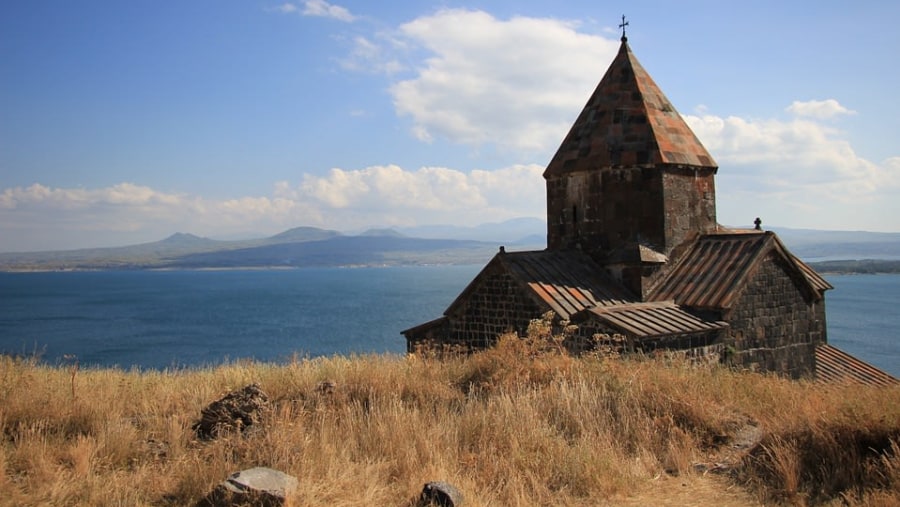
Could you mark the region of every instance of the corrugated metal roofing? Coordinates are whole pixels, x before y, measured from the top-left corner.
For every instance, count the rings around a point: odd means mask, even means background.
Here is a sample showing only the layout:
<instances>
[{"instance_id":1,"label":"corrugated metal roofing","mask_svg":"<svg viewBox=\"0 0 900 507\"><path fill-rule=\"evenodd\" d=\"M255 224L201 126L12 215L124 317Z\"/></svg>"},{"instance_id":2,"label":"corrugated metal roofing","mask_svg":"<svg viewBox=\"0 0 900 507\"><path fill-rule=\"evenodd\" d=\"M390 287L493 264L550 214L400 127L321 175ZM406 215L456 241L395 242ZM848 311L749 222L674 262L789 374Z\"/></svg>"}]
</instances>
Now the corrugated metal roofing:
<instances>
[{"instance_id":1,"label":"corrugated metal roofing","mask_svg":"<svg viewBox=\"0 0 900 507\"><path fill-rule=\"evenodd\" d=\"M768 253L775 250L803 277L816 294L832 288L821 276L788 252L773 232L756 232L752 233L730 233L706 235L698 238L690 250L683 255L678 264L648 299L656 301L673 300L681 305L695 308L718 309L730 308L740 293L740 289L748 277Z\"/></svg>"},{"instance_id":2,"label":"corrugated metal roofing","mask_svg":"<svg viewBox=\"0 0 900 507\"><path fill-rule=\"evenodd\" d=\"M605 307L591 308L585 312L593 315L601 321L618 329L624 333L639 338L649 338L690 334L712 331L727 328L728 323L720 321L706 321L681 309L673 302L654 302L652 303L636 303Z\"/></svg>"},{"instance_id":3,"label":"corrugated metal roofing","mask_svg":"<svg viewBox=\"0 0 900 507\"><path fill-rule=\"evenodd\" d=\"M401 331L401 334L413 333L413 334L426 332L432 329L438 328L444 325L448 320L446 316L443 316L432 320Z\"/></svg>"},{"instance_id":4,"label":"corrugated metal roofing","mask_svg":"<svg viewBox=\"0 0 900 507\"><path fill-rule=\"evenodd\" d=\"M820 292L833 289L834 287L828 282L818 273L815 270L799 259L791 255L792 259L798 266L806 278L815 289Z\"/></svg>"},{"instance_id":5,"label":"corrugated metal roofing","mask_svg":"<svg viewBox=\"0 0 900 507\"><path fill-rule=\"evenodd\" d=\"M770 234L722 234L704 236L699 238L661 285L655 290L649 299L656 300L673 300L682 305L697 308L729 308L737 294L737 290L747 275L769 245Z\"/></svg>"},{"instance_id":6,"label":"corrugated metal roofing","mask_svg":"<svg viewBox=\"0 0 900 507\"><path fill-rule=\"evenodd\" d=\"M553 309L562 318L567 319L579 311L596 306L605 306L634 301L633 296L617 283L602 274L603 270L588 256L578 251L531 251L499 254L501 261L513 276Z\"/></svg>"},{"instance_id":7,"label":"corrugated metal roofing","mask_svg":"<svg viewBox=\"0 0 900 507\"><path fill-rule=\"evenodd\" d=\"M618 53L544 172L544 177L579 171L595 170L605 167L665 164L715 168L717 164L653 80L632 53L627 43L623 41Z\"/></svg>"},{"instance_id":8,"label":"corrugated metal roofing","mask_svg":"<svg viewBox=\"0 0 900 507\"><path fill-rule=\"evenodd\" d=\"M836 383L858 383L876 386L895 386L900 385L900 380L881 370L835 347L825 344L816 348L816 379L821 382Z\"/></svg>"},{"instance_id":9,"label":"corrugated metal roofing","mask_svg":"<svg viewBox=\"0 0 900 507\"><path fill-rule=\"evenodd\" d=\"M501 253L496 257L516 280L531 291L562 318L567 319L578 312L596 306L606 306L635 301L634 297L623 287L603 274L603 269L584 253L577 251L530 251L522 252Z\"/></svg>"}]
</instances>

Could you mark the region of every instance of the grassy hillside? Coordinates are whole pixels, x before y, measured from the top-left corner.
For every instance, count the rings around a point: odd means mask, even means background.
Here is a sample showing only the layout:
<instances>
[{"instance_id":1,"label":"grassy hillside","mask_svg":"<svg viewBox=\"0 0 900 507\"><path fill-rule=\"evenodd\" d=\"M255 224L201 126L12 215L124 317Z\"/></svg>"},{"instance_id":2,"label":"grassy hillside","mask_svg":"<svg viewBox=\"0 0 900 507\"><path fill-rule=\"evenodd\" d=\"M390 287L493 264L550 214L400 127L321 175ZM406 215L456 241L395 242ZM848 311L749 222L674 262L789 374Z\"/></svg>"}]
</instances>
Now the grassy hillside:
<instances>
[{"instance_id":1,"label":"grassy hillside","mask_svg":"<svg viewBox=\"0 0 900 507\"><path fill-rule=\"evenodd\" d=\"M292 505L366 505L411 506L425 481L448 480L465 493L465 506L724 505L796 504L897 505L900 499L900 389L816 385L709 366L690 366L673 359L623 360L600 357L570 358L551 347L505 338L498 348L465 357L437 355L341 357L295 361L285 365L239 363L211 369L157 372L77 369L76 364L49 367L27 360L0 357L0 492L0 505L191 505L232 472L256 466L270 466L298 477L300 485ZM252 430L207 441L197 440L191 429L202 408L227 392L256 381L271 399L268 413ZM333 382L334 390L316 389L322 381Z\"/></svg>"}]
</instances>

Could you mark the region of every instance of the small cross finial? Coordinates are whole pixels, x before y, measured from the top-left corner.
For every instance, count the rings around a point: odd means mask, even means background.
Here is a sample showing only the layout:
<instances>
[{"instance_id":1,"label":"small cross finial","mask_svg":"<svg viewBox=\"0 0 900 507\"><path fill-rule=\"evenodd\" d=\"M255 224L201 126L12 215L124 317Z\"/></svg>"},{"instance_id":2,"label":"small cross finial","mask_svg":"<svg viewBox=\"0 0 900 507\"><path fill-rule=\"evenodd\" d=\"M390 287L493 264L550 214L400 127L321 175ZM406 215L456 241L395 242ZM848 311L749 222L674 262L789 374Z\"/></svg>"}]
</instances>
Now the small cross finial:
<instances>
[{"instance_id":1,"label":"small cross finial","mask_svg":"<svg viewBox=\"0 0 900 507\"><path fill-rule=\"evenodd\" d=\"M629 24L626 20L624 13L622 16L622 21L623 22L618 25L622 30L622 36L621 38L622 42L626 42L627 40L625 28L627 26L629 26Z\"/></svg>"},{"instance_id":2,"label":"small cross finial","mask_svg":"<svg viewBox=\"0 0 900 507\"><path fill-rule=\"evenodd\" d=\"M760 218L758 217L754 220L755 230L762 230L762 227L761 229L762 222Z\"/></svg>"}]
</instances>

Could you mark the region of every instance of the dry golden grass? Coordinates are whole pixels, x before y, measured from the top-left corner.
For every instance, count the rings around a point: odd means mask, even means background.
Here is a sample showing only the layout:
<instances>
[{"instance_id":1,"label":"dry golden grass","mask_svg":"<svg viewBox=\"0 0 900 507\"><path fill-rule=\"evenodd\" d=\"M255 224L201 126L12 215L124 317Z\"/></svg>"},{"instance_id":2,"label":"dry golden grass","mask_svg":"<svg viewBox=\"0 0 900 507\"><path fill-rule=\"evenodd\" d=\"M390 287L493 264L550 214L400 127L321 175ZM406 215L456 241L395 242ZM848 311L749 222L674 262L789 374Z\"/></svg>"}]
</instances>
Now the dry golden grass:
<instances>
[{"instance_id":1,"label":"dry golden grass","mask_svg":"<svg viewBox=\"0 0 900 507\"><path fill-rule=\"evenodd\" d=\"M900 389L878 389L856 386L823 386L712 367L692 367L676 361L573 358L554 347L535 347L507 337L495 349L460 357L394 356L336 357L294 361L285 365L238 363L211 369L153 372L48 367L26 360L0 358L0 492L1 505L191 505L232 472L256 466L271 466L299 478L294 505L373 505L412 506L425 481L448 480L465 493L467 506L712 505L758 505L778 502L797 504L899 505L900 497ZM271 409L260 428L203 443L190 432L202 408L227 392L256 381L271 398ZM760 442L744 452L732 449L733 438L750 423L759 428ZM695 464L731 460L726 474L699 473ZM322 380L335 383L332 393L315 389Z\"/></svg>"}]
</instances>

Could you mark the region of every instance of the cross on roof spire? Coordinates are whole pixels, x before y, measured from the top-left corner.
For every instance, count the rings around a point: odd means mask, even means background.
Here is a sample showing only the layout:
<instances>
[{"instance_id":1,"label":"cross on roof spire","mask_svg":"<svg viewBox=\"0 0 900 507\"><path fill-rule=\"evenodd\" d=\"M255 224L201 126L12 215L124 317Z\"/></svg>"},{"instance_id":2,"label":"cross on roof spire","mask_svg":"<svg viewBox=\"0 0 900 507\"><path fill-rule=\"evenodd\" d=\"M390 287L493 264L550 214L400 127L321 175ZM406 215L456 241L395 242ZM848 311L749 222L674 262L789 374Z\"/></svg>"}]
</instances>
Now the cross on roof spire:
<instances>
[{"instance_id":1,"label":"cross on roof spire","mask_svg":"<svg viewBox=\"0 0 900 507\"><path fill-rule=\"evenodd\" d=\"M622 29L622 34L621 41L626 43L627 39L626 34L625 27L629 25L629 24L626 20L624 13L622 16L622 23L617 26Z\"/></svg>"}]
</instances>

